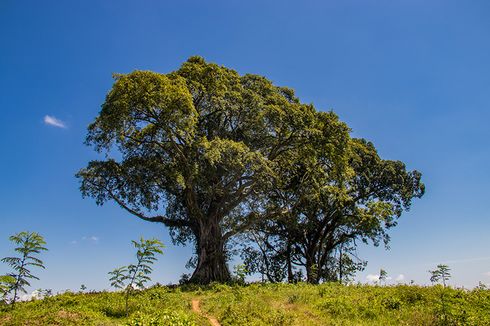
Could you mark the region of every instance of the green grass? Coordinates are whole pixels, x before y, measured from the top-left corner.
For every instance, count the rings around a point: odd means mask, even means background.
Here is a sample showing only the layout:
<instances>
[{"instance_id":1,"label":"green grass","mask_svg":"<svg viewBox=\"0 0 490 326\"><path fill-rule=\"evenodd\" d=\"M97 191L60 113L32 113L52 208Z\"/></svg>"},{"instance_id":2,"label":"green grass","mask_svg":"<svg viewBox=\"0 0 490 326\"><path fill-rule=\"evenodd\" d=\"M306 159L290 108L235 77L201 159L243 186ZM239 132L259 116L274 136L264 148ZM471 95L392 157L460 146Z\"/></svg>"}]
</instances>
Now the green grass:
<instances>
[{"instance_id":1,"label":"green grass","mask_svg":"<svg viewBox=\"0 0 490 326\"><path fill-rule=\"evenodd\" d=\"M404 285L383 287L360 285L344 286L337 284L310 285L304 284L254 284L246 286L232 286L216 284L207 287L185 286L174 288L156 287L137 293L130 301L130 317L125 317L123 295L110 292L79 294L67 293L42 300L20 303L13 310L6 306L0 307L0 325L205 325L209 325L207 319L194 313L191 309L191 299L200 299L203 312L216 317L222 325L490 325L490 290L476 289L471 291L453 288L408 286Z\"/></svg>"}]
</instances>

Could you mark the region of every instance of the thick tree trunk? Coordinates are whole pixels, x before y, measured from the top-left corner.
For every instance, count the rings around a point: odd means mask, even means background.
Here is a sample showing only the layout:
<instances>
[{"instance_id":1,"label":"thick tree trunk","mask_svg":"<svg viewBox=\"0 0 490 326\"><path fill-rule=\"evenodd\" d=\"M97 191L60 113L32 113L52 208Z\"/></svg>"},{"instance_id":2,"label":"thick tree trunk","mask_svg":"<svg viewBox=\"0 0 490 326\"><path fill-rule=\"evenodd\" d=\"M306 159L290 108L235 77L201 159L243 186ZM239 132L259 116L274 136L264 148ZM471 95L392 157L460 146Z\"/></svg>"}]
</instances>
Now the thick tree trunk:
<instances>
[{"instance_id":1,"label":"thick tree trunk","mask_svg":"<svg viewBox=\"0 0 490 326\"><path fill-rule=\"evenodd\" d=\"M314 284L318 284L319 282L320 268L321 267L316 264L315 260L314 255L308 255L306 258L306 263L307 283Z\"/></svg>"},{"instance_id":2,"label":"thick tree trunk","mask_svg":"<svg viewBox=\"0 0 490 326\"><path fill-rule=\"evenodd\" d=\"M306 273L307 283L315 283L313 282L314 276L314 267L311 259L309 258L311 257L306 257L306 264L305 269L306 267Z\"/></svg>"},{"instance_id":3,"label":"thick tree trunk","mask_svg":"<svg viewBox=\"0 0 490 326\"><path fill-rule=\"evenodd\" d=\"M190 283L204 284L208 284L212 282L218 282L223 283L231 280L231 276L226 263L225 244L223 237L222 231L217 220L211 218L200 222L196 243L198 259L197 266L193 274L190 279Z\"/></svg>"}]
</instances>

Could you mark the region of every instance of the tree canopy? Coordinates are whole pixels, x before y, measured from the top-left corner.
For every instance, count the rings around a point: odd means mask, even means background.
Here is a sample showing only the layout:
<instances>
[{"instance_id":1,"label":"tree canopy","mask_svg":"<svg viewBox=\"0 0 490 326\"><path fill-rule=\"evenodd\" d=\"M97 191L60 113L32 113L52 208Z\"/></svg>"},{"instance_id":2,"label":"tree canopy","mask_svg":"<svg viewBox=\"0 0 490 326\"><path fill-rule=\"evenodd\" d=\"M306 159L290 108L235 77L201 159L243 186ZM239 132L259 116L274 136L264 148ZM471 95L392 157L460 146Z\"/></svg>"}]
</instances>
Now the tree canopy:
<instances>
[{"instance_id":1,"label":"tree canopy","mask_svg":"<svg viewBox=\"0 0 490 326\"><path fill-rule=\"evenodd\" d=\"M250 231L253 247L247 247L243 254L250 270L263 272L271 282L281 280L287 276L290 282L295 279L293 270L295 266L306 271L306 277L309 282L317 283L323 280L342 279L342 271L352 267L363 268L364 265L360 259L347 259L352 255L356 240L377 245L384 243L387 247L390 240L388 230L397 224L397 218L410 207L412 199L423 195L426 187L420 182L421 174L417 171L407 171L405 165L399 161L381 160L372 144L362 139L349 138L347 132L337 129L332 131L330 123L329 132L323 133L317 142L311 142L308 146L312 150L301 150L298 157L290 161L289 169L282 169L283 175L268 194L267 209L277 214L270 214L270 219L258 221ZM329 144L337 139L335 151Z\"/></svg>"},{"instance_id":2,"label":"tree canopy","mask_svg":"<svg viewBox=\"0 0 490 326\"><path fill-rule=\"evenodd\" d=\"M196 268L191 278L192 282L205 283L230 280L230 274L226 265L229 239L250 230L263 231L265 226L284 230L275 236L291 238L295 246L301 247L295 234L323 229L321 236L325 239L312 256L331 252L335 245L357 238L374 240L387 239L386 229L396 224L395 218L410 206L411 199L424 194L418 171L407 172L403 163L396 161L384 161L379 158L372 144L361 139L350 139L349 128L332 112L319 112L310 104L301 103L290 88L277 86L262 76L248 74L241 76L236 71L204 61L201 57L191 57L176 71L166 74L138 70L125 75L115 75L115 82L94 122L89 126L86 143L106 155L104 159L92 161L76 175L81 181L81 194L95 198L98 205L113 200L127 211L143 220L162 223L168 227L175 242L184 244L190 241L195 245L197 258Z\"/></svg>"}]
</instances>

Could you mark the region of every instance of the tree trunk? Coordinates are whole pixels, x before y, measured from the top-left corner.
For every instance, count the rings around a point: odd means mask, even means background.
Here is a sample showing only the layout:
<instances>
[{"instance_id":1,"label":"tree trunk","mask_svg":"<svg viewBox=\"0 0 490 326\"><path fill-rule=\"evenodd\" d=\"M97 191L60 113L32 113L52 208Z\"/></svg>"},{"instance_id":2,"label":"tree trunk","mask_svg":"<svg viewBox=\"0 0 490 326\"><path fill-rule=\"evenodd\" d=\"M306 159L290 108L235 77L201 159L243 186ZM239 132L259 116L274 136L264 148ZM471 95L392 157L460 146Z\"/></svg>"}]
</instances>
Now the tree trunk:
<instances>
[{"instance_id":1,"label":"tree trunk","mask_svg":"<svg viewBox=\"0 0 490 326\"><path fill-rule=\"evenodd\" d=\"M342 258L343 260L342 246L340 246L339 253L339 283L342 284L343 282L343 263Z\"/></svg>"},{"instance_id":2,"label":"tree trunk","mask_svg":"<svg viewBox=\"0 0 490 326\"><path fill-rule=\"evenodd\" d=\"M287 247L287 273L288 283L293 283L294 281L294 277L292 269L291 254L291 245L289 240L288 238Z\"/></svg>"},{"instance_id":3,"label":"tree trunk","mask_svg":"<svg viewBox=\"0 0 490 326\"><path fill-rule=\"evenodd\" d=\"M219 225L218 219L210 218L199 222L198 236L196 234L196 242L198 259L197 266L189 281L191 283L204 284L208 284L212 282L218 282L223 283L232 280L226 263L225 244L223 237L222 231Z\"/></svg>"},{"instance_id":4,"label":"tree trunk","mask_svg":"<svg viewBox=\"0 0 490 326\"><path fill-rule=\"evenodd\" d=\"M307 276L307 283L314 284L318 284L320 281L321 270L321 266L318 265L315 258L316 254L313 250L310 250L308 254L307 252L306 259L306 265L305 265Z\"/></svg>"},{"instance_id":5,"label":"tree trunk","mask_svg":"<svg viewBox=\"0 0 490 326\"><path fill-rule=\"evenodd\" d=\"M315 266L313 262L314 260L310 257L306 257L306 269L307 283L314 284L315 284L316 275Z\"/></svg>"}]
</instances>

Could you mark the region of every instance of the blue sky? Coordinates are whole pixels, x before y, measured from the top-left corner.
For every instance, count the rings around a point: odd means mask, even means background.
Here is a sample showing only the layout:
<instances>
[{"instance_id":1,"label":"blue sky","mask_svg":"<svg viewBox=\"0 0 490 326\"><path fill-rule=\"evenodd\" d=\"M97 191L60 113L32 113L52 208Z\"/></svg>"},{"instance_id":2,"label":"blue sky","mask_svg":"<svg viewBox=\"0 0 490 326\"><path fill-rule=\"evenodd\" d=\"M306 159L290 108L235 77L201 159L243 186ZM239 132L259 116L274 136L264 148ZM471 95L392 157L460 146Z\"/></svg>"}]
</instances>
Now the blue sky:
<instances>
[{"instance_id":1,"label":"blue sky","mask_svg":"<svg viewBox=\"0 0 490 326\"><path fill-rule=\"evenodd\" d=\"M429 283L427 270L439 263L447 263L452 269L452 285L471 287L481 282L490 283L490 217L487 209L490 153L488 120L490 116L490 3L486 1L167 1L25 1L1 0L0 5L0 205L0 257L12 253L8 235L28 229L45 235L50 251L43 255L48 270L37 273L42 279L33 283L33 288L76 289L83 283L90 289L108 288L107 272L132 260L130 240L140 237L160 237L167 245L166 254L161 257L153 277L162 283L177 282L192 249L172 246L165 227L140 221L111 204L98 208L92 199L82 199L74 173L97 155L83 144L87 125L94 119L112 83L112 73L127 73L139 68L165 73L174 70L191 55L200 55L211 61L248 73L262 74L276 83L294 88L302 101L312 103L320 110L333 109L353 130L353 135L373 141L383 158L403 160L410 168L422 171L427 192L400 221L392 233L391 249L360 247L361 256L369 261L367 269L357 277L365 283L383 267L393 279L398 277L424 284ZM0 264L0 274L8 270ZM47 115L56 120L44 121Z\"/></svg>"}]
</instances>

